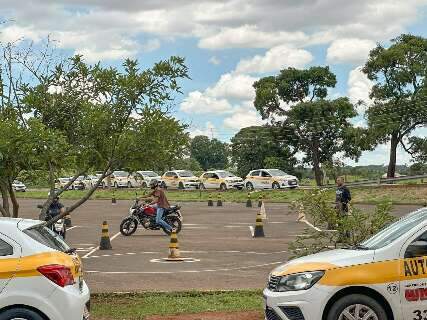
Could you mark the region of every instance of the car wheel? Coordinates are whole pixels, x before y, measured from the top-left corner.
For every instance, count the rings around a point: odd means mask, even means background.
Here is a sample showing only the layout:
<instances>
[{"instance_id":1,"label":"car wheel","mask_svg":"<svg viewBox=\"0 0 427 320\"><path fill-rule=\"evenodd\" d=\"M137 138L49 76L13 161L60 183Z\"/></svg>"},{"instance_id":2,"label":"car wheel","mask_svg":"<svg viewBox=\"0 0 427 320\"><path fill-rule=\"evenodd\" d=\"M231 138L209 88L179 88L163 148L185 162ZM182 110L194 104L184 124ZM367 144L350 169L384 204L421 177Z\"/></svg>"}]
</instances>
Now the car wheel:
<instances>
[{"instance_id":1,"label":"car wheel","mask_svg":"<svg viewBox=\"0 0 427 320\"><path fill-rule=\"evenodd\" d=\"M183 183L181 182L179 182L179 186L177 187L181 190L184 190L185 188Z\"/></svg>"},{"instance_id":2,"label":"car wheel","mask_svg":"<svg viewBox=\"0 0 427 320\"><path fill-rule=\"evenodd\" d=\"M222 191L226 191L227 189L227 185L224 183L223 182L220 186L220 190Z\"/></svg>"},{"instance_id":3,"label":"car wheel","mask_svg":"<svg viewBox=\"0 0 427 320\"><path fill-rule=\"evenodd\" d=\"M145 182L142 183L142 188L147 188L147 183Z\"/></svg>"},{"instance_id":4,"label":"car wheel","mask_svg":"<svg viewBox=\"0 0 427 320\"><path fill-rule=\"evenodd\" d=\"M276 190L279 189L280 189L280 184L277 182L273 182L272 187L272 188Z\"/></svg>"},{"instance_id":5,"label":"car wheel","mask_svg":"<svg viewBox=\"0 0 427 320\"><path fill-rule=\"evenodd\" d=\"M375 320L387 320L387 314L382 306L374 299L370 297L364 295L358 294L353 294L344 297L336 301L332 306L327 316L327 320L360 320L364 319Z\"/></svg>"},{"instance_id":6,"label":"car wheel","mask_svg":"<svg viewBox=\"0 0 427 320\"><path fill-rule=\"evenodd\" d=\"M22 308L15 308L13 309L7 310L1 313L0 314L0 320L12 320L16 319L23 320L43 320L43 318L39 314L34 311Z\"/></svg>"},{"instance_id":7,"label":"car wheel","mask_svg":"<svg viewBox=\"0 0 427 320\"><path fill-rule=\"evenodd\" d=\"M249 183L246 183L246 189L251 191L254 190L254 187L252 183L251 182L247 182Z\"/></svg>"}]
</instances>

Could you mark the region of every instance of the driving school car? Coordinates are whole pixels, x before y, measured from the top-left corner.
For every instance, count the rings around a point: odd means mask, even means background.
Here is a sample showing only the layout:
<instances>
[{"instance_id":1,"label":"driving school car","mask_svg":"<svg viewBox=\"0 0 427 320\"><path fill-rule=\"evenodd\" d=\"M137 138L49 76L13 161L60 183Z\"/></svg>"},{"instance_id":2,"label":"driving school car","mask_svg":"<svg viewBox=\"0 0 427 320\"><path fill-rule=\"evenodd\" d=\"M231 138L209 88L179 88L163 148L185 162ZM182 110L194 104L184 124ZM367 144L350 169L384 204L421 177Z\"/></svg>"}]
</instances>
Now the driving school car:
<instances>
[{"instance_id":1,"label":"driving school car","mask_svg":"<svg viewBox=\"0 0 427 320\"><path fill-rule=\"evenodd\" d=\"M51 320L89 320L90 298L89 290L83 279L81 260L68 246L62 239L45 226L40 221L8 218L0 218L0 319Z\"/></svg>"},{"instance_id":2,"label":"driving school car","mask_svg":"<svg viewBox=\"0 0 427 320\"><path fill-rule=\"evenodd\" d=\"M200 180L200 189L216 189L225 190L233 188L239 189L239 190L243 188L243 181L242 179L227 171L221 170L215 171L208 171L201 175Z\"/></svg>"},{"instance_id":3,"label":"driving school car","mask_svg":"<svg viewBox=\"0 0 427 320\"><path fill-rule=\"evenodd\" d=\"M264 291L265 307L265 319L270 320L357 320L425 320L427 315L427 209L423 208L402 218L359 245L353 248L328 251L296 259L278 267L270 274L267 287Z\"/></svg>"},{"instance_id":4,"label":"driving school car","mask_svg":"<svg viewBox=\"0 0 427 320\"><path fill-rule=\"evenodd\" d=\"M288 174L278 169L259 169L257 170L252 170L247 176L244 183L245 187L249 190L260 189L273 189L290 188L294 188L298 187L298 181L297 177Z\"/></svg>"},{"instance_id":5,"label":"driving school car","mask_svg":"<svg viewBox=\"0 0 427 320\"><path fill-rule=\"evenodd\" d=\"M193 188L198 189L200 183L199 178L194 175L191 171L185 170L176 170L172 171L165 172L161 179L161 185L166 188L173 188L184 189Z\"/></svg>"}]
</instances>

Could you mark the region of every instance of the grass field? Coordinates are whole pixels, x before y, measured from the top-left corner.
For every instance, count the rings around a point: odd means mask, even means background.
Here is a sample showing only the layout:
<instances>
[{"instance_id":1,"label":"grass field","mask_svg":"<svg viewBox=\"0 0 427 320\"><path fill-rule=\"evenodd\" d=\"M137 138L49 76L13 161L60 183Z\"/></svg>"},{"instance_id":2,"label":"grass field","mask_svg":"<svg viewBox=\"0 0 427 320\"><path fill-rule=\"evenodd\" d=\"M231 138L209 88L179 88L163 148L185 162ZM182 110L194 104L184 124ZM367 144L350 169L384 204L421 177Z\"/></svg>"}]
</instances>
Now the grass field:
<instances>
[{"instance_id":1,"label":"grass field","mask_svg":"<svg viewBox=\"0 0 427 320\"><path fill-rule=\"evenodd\" d=\"M216 311L241 311L262 310L262 294L261 290L248 290L246 291L204 292L161 293L110 294L105 294L93 295L91 298L92 309L91 314L94 320L102 319L107 320L119 319L124 320L139 320L151 315L162 315L183 314Z\"/></svg>"},{"instance_id":2,"label":"grass field","mask_svg":"<svg viewBox=\"0 0 427 320\"><path fill-rule=\"evenodd\" d=\"M395 204L418 204L423 205L427 203L427 186L417 186L419 187L409 185L405 186L399 186L393 187L386 186L376 187L358 187L351 188L353 200L354 203L358 203L375 204L384 201L389 201ZM187 190L183 191L175 190L167 190L167 196L173 202L180 202L207 201L211 197L215 202L220 194L222 200L228 202L246 202L248 195L247 191L230 190L225 192L211 191ZM296 189L292 190L270 190L251 193L251 198L254 202L261 196L268 202L289 203L302 197L311 190ZM140 197L149 192L149 190L138 189L100 190L96 191L92 197L94 199L112 199L113 195L117 200L131 200ZM23 193L18 193L18 197L23 198L36 198L45 199L47 196L47 190L30 191ZM63 199L80 199L85 191L79 191L67 191L62 194ZM335 192L332 188L327 191L330 195L331 201L334 201Z\"/></svg>"}]
</instances>

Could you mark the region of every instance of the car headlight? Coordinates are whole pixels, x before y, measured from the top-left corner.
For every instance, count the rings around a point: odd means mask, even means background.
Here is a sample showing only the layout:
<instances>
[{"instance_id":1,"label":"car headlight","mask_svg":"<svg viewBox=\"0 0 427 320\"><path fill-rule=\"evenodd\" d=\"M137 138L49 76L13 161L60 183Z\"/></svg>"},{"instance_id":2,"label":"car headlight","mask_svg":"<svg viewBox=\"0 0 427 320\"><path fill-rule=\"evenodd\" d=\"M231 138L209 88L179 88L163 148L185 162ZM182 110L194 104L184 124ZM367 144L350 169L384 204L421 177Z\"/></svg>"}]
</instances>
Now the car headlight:
<instances>
[{"instance_id":1,"label":"car headlight","mask_svg":"<svg viewBox=\"0 0 427 320\"><path fill-rule=\"evenodd\" d=\"M309 289L321 279L324 275L324 271L315 271L313 272L306 272L288 275L282 277L277 286L277 291L279 292L294 291L305 290Z\"/></svg>"}]
</instances>

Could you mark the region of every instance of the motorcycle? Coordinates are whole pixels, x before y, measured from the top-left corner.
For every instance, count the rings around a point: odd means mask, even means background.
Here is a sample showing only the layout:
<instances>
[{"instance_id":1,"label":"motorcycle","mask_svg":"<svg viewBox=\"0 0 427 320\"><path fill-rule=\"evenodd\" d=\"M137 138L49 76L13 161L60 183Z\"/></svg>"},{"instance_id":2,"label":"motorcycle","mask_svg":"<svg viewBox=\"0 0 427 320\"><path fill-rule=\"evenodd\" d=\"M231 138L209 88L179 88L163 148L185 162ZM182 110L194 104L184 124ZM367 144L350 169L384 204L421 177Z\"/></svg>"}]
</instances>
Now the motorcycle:
<instances>
[{"instance_id":1,"label":"motorcycle","mask_svg":"<svg viewBox=\"0 0 427 320\"><path fill-rule=\"evenodd\" d=\"M48 227L54 232L60 236L65 240L66 234L66 228L65 221L64 219L60 219ZM52 212L49 210L46 215L45 219L44 219L46 222L51 220L56 214L53 212ZM44 207L41 205L36 206L40 209L41 209Z\"/></svg>"},{"instance_id":2,"label":"motorcycle","mask_svg":"<svg viewBox=\"0 0 427 320\"><path fill-rule=\"evenodd\" d=\"M129 236L133 234L137 229L138 225L140 225L144 228L148 230L158 230L162 229L166 234L170 235L170 232L163 228L163 227L156 223L156 208L146 205L142 205L136 200L134 204L129 211L129 216L123 219L120 225L120 230L121 234L125 236ZM178 234L181 230L182 226L182 216L180 210L180 206L175 205L170 207L169 209L165 209L163 216L163 220L175 229Z\"/></svg>"}]
</instances>

